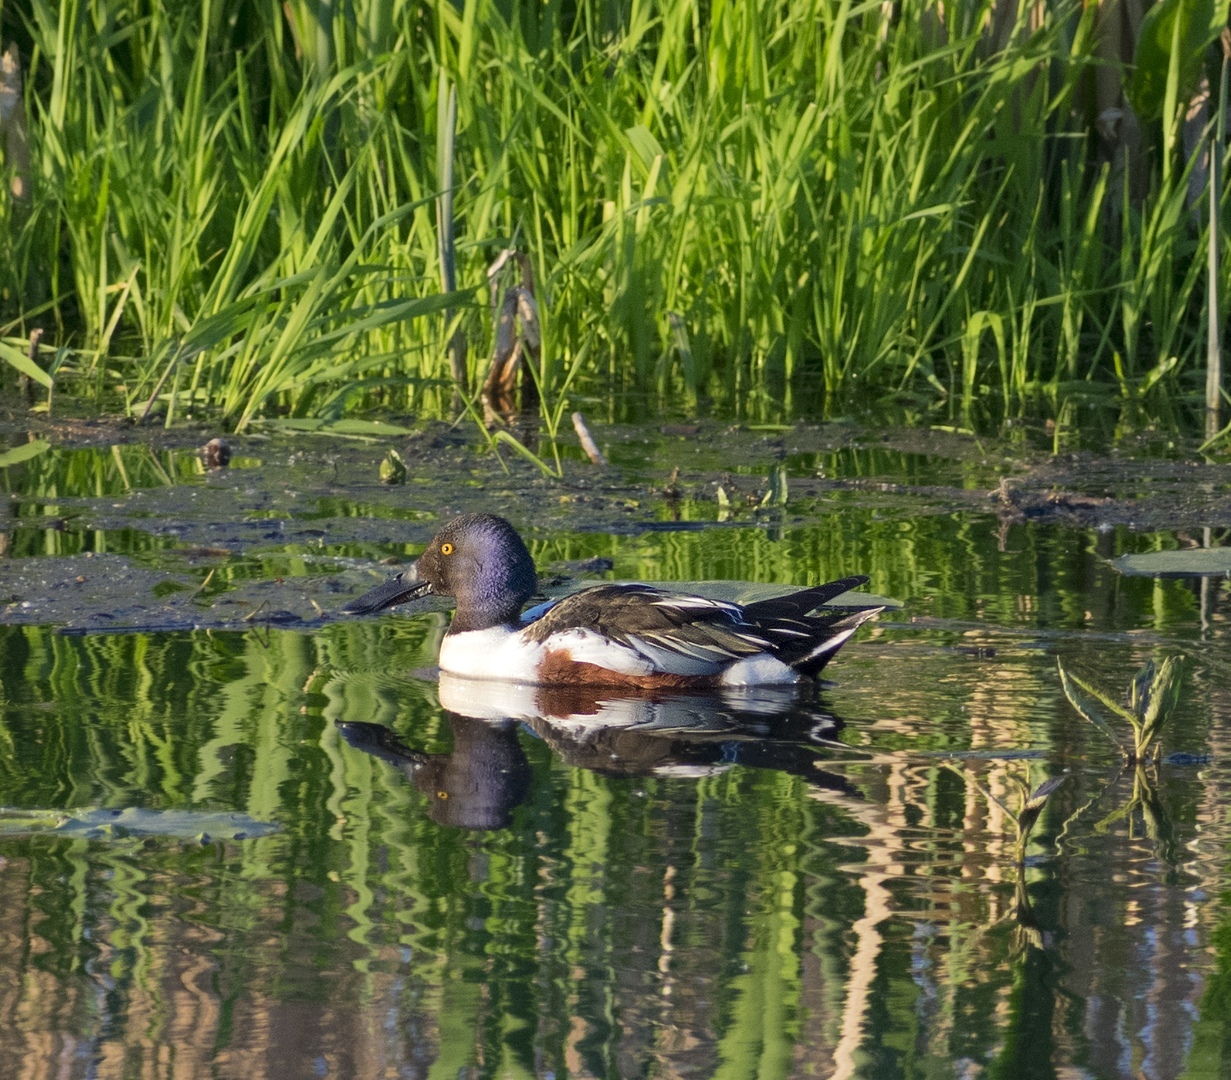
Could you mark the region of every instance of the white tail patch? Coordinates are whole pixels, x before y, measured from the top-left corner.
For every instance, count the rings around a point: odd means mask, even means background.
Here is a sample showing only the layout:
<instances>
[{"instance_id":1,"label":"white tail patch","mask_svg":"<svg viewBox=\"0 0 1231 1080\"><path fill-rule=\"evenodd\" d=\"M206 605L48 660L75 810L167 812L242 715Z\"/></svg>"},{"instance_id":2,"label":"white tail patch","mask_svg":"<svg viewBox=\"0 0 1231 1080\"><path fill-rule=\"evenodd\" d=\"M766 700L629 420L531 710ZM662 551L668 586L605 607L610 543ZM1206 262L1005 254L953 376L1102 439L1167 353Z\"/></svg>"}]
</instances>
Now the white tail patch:
<instances>
[{"instance_id":1,"label":"white tail patch","mask_svg":"<svg viewBox=\"0 0 1231 1080\"><path fill-rule=\"evenodd\" d=\"M800 681L799 673L775 657L767 653L762 653L736 661L725 670L721 678L721 684L725 686L757 686L790 684Z\"/></svg>"}]
</instances>

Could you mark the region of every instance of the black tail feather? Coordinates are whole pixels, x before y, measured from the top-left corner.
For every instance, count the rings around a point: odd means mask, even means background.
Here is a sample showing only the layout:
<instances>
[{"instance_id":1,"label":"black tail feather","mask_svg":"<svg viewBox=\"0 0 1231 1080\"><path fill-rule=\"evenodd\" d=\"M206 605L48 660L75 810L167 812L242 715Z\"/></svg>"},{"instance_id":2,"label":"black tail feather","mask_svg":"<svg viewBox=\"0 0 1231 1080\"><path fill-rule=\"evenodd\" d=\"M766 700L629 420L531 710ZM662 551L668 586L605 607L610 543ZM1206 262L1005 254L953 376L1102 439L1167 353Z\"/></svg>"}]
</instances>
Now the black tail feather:
<instances>
[{"instance_id":1,"label":"black tail feather","mask_svg":"<svg viewBox=\"0 0 1231 1080\"><path fill-rule=\"evenodd\" d=\"M771 621L777 619L799 619L837 597L869 581L867 575L854 575L815 587L799 590L785 595L751 603L744 607L745 617L752 622Z\"/></svg>"},{"instance_id":2,"label":"black tail feather","mask_svg":"<svg viewBox=\"0 0 1231 1080\"><path fill-rule=\"evenodd\" d=\"M788 661L793 668L809 678L815 678L857 628L866 621L883 611L883 607L854 608L850 613L829 623L825 628L825 640L817 643L812 652L794 661Z\"/></svg>"},{"instance_id":3,"label":"black tail feather","mask_svg":"<svg viewBox=\"0 0 1231 1080\"><path fill-rule=\"evenodd\" d=\"M745 619L758 627L767 639L776 643L775 654L780 660L807 677L815 678L859 626L883 610L883 606L826 605L836 598L870 580L864 575L855 575L815 587L747 605L744 610Z\"/></svg>"}]
</instances>

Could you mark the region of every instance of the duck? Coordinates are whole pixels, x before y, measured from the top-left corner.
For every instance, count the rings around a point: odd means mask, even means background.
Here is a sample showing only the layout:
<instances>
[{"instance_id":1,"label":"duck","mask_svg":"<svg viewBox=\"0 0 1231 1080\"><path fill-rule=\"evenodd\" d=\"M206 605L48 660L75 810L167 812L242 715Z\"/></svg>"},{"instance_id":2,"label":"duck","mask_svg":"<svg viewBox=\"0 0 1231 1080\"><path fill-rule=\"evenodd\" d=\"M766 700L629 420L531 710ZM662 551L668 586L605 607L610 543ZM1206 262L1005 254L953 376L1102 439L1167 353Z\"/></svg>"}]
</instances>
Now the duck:
<instances>
[{"instance_id":1,"label":"duck","mask_svg":"<svg viewBox=\"0 0 1231 1080\"><path fill-rule=\"evenodd\" d=\"M341 608L343 615L371 615L430 594L454 598L456 609L439 649L439 670L454 676L546 686L605 687L613 690L652 691L784 685L813 680L862 624L883 610L882 605L827 607L832 600L869 580L861 574L743 605L640 583L602 583L526 608L539 587L534 561L517 530L503 517L481 513L456 516L441 529L412 566Z\"/></svg>"}]
</instances>

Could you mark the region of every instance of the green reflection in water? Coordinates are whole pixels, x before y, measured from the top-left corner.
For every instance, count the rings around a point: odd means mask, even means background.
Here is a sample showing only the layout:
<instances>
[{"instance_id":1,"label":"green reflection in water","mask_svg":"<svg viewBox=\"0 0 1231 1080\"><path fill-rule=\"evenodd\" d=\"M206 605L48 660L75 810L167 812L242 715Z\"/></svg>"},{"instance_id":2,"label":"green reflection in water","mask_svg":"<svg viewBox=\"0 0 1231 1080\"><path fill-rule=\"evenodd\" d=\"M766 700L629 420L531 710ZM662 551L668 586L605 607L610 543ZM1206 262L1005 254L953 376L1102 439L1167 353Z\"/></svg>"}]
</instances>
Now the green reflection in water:
<instances>
[{"instance_id":1,"label":"green reflection in water","mask_svg":"<svg viewBox=\"0 0 1231 1080\"><path fill-rule=\"evenodd\" d=\"M171 1046L179 1075L585 1075L858 1076L1122 1074L1126 1059L1157 1076L1218 1075L1225 1069L1227 922L1226 734L1231 718L1225 626L1229 589L1219 582L1204 635L1192 584L1118 577L1105 560L1172 538L1003 523L984 513L899 513L829 493L810 519L621 535L540 528L530 538L539 563L609 555L613 577L814 582L859 568L876 591L907 601L843 651L821 703L844 722L835 746L813 740L796 707L766 721L778 742L734 731L659 734L608 747L548 719L493 733L529 778L504 827L480 832L440 825L443 786L348 743L337 721L383 725L413 754L455 764L466 726L441 707L430 668L446 621L439 613L328 626L316 632L182 633L67 637L37 626L0 629L0 804L22 808L129 807L240 812L282 828L255 840L209 842L158 836L0 838L0 938L12 988L0 995L6 1042L23 1061L66 1060L66 1075L161 1075ZM1096 828L1131 792L1113 749L1068 709L1054 675L1057 654L1109 686L1161 651L1187 655L1186 703L1166 748L1213 755L1207 765L1162 768L1157 791L1176 836L1174 863L1126 823ZM1010 774L1042 776L1072 770L1038 827L1021 889L1009 857L1013 830L972 781L1004 796ZM281 552L251 556L250 573L311 573L314 566ZM711 519L714 506L683 501L679 518ZM955 774L933 755L957 753Z\"/></svg>"}]
</instances>

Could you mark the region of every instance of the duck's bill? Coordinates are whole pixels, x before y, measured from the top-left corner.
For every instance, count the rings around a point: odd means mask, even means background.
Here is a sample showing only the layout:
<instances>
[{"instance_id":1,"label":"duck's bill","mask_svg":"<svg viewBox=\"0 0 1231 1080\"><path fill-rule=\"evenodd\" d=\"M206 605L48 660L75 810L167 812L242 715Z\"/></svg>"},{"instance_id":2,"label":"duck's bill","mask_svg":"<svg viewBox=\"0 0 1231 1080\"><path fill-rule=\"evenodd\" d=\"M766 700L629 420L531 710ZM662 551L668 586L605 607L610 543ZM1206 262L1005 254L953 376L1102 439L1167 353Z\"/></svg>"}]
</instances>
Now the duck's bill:
<instances>
[{"instance_id":1,"label":"duck's bill","mask_svg":"<svg viewBox=\"0 0 1231 1080\"><path fill-rule=\"evenodd\" d=\"M419 579L418 566L416 562L404 572L377 586L361 596L345 605L340 611L344 614L372 614L415 599L432 591L430 583Z\"/></svg>"}]
</instances>

